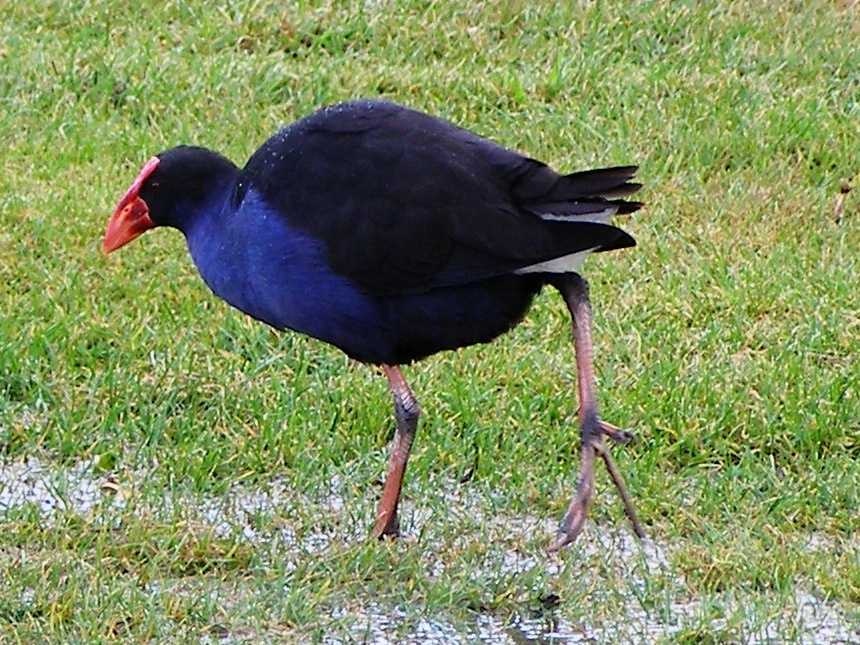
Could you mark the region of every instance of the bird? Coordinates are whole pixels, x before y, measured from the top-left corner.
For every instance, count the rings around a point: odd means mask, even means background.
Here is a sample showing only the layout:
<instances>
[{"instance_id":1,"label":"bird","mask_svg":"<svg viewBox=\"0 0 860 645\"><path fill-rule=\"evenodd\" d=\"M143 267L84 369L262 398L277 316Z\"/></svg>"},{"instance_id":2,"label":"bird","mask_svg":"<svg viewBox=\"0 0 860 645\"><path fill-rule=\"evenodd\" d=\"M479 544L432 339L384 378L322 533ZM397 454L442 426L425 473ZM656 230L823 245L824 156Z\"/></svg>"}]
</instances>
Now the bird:
<instances>
[{"instance_id":1,"label":"bird","mask_svg":"<svg viewBox=\"0 0 860 645\"><path fill-rule=\"evenodd\" d=\"M238 310L278 330L293 330L334 346L358 362L374 366L386 376L393 401L395 428L389 454L388 470L370 536L378 538L399 536L398 509L402 485L422 409L400 368L436 353L491 341L515 327L524 318L536 295L547 285L559 291L571 317L577 379L580 464L575 492L549 548L555 552L575 540L582 530L594 495L595 462L603 460L637 536L645 537L629 493L603 439L625 444L633 435L599 416L593 363L591 303L581 265L589 254L635 246L632 236L612 224L613 217L637 211L643 203L624 199L642 187L633 180L638 166L618 166L561 174L547 165L440 118L389 101L360 99L323 107L274 133L242 167L208 148L180 144L147 160L109 218L102 249L110 254L153 228L175 228L184 234L192 260L211 291Z\"/></svg>"}]
</instances>

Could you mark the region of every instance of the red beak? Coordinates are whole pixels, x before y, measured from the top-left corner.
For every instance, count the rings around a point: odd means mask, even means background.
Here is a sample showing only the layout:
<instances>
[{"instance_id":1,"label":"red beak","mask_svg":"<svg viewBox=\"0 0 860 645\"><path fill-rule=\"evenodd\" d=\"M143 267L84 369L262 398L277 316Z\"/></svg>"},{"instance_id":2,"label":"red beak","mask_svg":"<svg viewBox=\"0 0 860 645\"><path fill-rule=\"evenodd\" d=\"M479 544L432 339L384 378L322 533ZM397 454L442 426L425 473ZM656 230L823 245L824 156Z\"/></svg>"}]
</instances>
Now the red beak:
<instances>
[{"instance_id":1,"label":"red beak","mask_svg":"<svg viewBox=\"0 0 860 645\"><path fill-rule=\"evenodd\" d=\"M127 244L155 225L149 215L149 208L145 201L139 197L139 191L145 181L157 168L159 161L158 157L154 157L146 163L133 183L126 193L121 199L108 223L103 242L103 251L107 254L112 252Z\"/></svg>"},{"instance_id":2,"label":"red beak","mask_svg":"<svg viewBox=\"0 0 860 645\"><path fill-rule=\"evenodd\" d=\"M118 207L108 223L103 243L103 250L105 254L113 252L136 238L155 225L149 216L149 210L145 201L136 195L131 201Z\"/></svg>"}]
</instances>

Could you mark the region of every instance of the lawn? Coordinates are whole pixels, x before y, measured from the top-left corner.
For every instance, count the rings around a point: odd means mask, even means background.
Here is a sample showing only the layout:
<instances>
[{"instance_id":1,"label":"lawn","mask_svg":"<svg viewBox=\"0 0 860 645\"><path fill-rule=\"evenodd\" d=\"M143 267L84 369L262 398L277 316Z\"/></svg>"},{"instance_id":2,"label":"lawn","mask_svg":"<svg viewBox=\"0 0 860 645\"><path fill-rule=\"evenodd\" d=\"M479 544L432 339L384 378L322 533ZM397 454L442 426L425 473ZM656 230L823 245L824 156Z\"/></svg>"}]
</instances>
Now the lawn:
<instances>
[{"instance_id":1,"label":"lawn","mask_svg":"<svg viewBox=\"0 0 860 645\"><path fill-rule=\"evenodd\" d=\"M840 192L860 179L860 13L857 2L333 2L125 3L107 0L70 2L0 2L0 637L4 642L366 640L535 642L523 639L698 642L860 641L860 191ZM360 96L382 96L447 118L564 170L638 162L646 208L624 223L639 247L589 259L585 272L592 285L599 392L606 420L635 429L637 442L614 451L651 539L640 546L633 537L608 478L600 471L591 522L575 546L554 557L545 552L574 487L578 462L574 365L566 311L557 293L543 292L523 324L495 343L433 357L405 371L424 409L404 495L403 540L381 543L368 540L393 423L384 377L314 340L269 331L213 297L199 278L177 232L155 231L108 260L98 250L106 219L145 159L179 142L219 149L240 164L277 128L323 105Z\"/></svg>"}]
</instances>

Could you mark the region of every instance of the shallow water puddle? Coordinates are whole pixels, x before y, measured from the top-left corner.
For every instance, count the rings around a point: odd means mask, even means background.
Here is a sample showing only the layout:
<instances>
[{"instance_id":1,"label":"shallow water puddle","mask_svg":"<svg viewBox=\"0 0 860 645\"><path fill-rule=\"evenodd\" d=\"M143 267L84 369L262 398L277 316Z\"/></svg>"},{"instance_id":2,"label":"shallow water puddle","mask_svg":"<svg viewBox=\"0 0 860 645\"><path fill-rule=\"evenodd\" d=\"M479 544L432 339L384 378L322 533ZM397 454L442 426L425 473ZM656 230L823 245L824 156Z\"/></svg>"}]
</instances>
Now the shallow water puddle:
<instances>
[{"instance_id":1,"label":"shallow water puddle","mask_svg":"<svg viewBox=\"0 0 860 645\"><path fill-rule=\"evenodd\" d=\"M327 643L359 642L376 644L399 643L509 643L513 645L548 643L655 642L668 638L709 634L715 637L726 637L734 632L724 632L725 620L713 620L703 623L696 619L702 615L700 602L674 603L669 613L661 618L630 607L613 619L597 624L578 623L561 617L550 611L539 617L523 614L507 620L488 614L477 614L471 623L456 623L437 618L422 618L409 621L402 610L371 605L350 615L354 622L348 636L326 638ZM741 640L756 643L786 643L786 634L793 634L792 642L814 644L836 643L843 644L860 642L860 628L837 608L799 590L795 595L792 608L786 610L782 616L775 616L761 628L747 627ZM726 604L737 611L744 611L735 600ZM334 617L343 618L347 612L335 612Z\"/></svg>"},{"instance_id":2,"label":"shallow water puddle","mask_svg":"<svg viewBox=\"0 0 860 645\"><path fill-rule=\"evenodd\" d=\"M486 539L493 545L475 565L474 576L517 576L537 572L549 579L557 579L564 567L578 562L585 566L601 565L604 583L587 595L589 604L612 603L612 610L596 619L586 611L578 620L561 617L554 608L560 599L549 596L512 618L476 610L470 619L450 620L444 616L417 616L401 608L374 604L328 609L332 620L340 626L326 642L411 643L584 643L626 640L649 642L682 634L692 626L718 632L726 627L726 619L713 617L715 603L723 615L745 616L744 596L714 596L680 602L685 582L670 567L672 545L647 540L640 543L626 528L610 529L590 524L569 558L549 557L542 550L524 549L522 540L505 540L505 536L552 536L555 520L526 515L510 516L496 512L497 503L453 482L439 482L418 510L408 503L402 518L406 532L420 540L427 575L434 579L446 573L447 564L439 555L452 545ZM215 533L263 546L282 562L296 562L327 550L334 542L353 543L364 539L369 518L360 517L333 524L329 529L298 533L289 520L290 510L305 505L336 519L354 511L341 494L344 484L335 478L327 492L314 500L304 499L277 477L263 486L234 485L225 495L196 497L166 491L161 498L127 507L127 497L109 474L97 474L90 461L63 469L34 458L0 464L0 516L31 504L48 523L58 511L91 516L108 511L145 512L169 518L177 511L211 528ZM772 601L767 614L746 626L743 632L756 642L781 642L789 632L800 642L819 643L860 642L860 632L840 607L799 589L792 598ZM644 608L641 598L656 577L667 587L656 595L665 602L661 606ZM444 512L445 522L455 527L454 538L423 530L443 520L435 514ZM809 547L828 551L829 537L810 533ZM277 522L257 522L260 515L277 518ZM224 634L224 643L245 640Z\"/></svg>"},{"instance_id":3,"label":"shallow water puddle","mask_svg":"<svg viewBox=\"0 0 860 645\"><path fill-rule=\"evenodd\" d=\"M23 461L8 462L0 465L0 514L28 505L34 505L43 516L49 516L60 510L68 510L84 515L89 512L106 498L111 484L107 477L100 481L92 475L92 462L82 462L69 469L62 469L46 464L35 458L30 458ZM119 503L122 501L111 496Z\"/></svg>"}]
</instances>

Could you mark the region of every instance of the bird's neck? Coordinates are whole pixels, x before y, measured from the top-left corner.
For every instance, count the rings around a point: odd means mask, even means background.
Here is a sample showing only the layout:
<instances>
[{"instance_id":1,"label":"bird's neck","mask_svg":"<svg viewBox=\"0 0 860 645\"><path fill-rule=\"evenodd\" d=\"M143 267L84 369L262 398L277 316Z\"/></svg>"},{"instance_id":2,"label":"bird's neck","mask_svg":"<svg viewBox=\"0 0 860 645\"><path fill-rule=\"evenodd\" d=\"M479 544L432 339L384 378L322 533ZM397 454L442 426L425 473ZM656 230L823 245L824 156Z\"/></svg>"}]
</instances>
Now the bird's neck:
<instances>
[{"instance_id":1,"label":"bird's neck","mask_svg":"<svg viewBox=\"0 0 860 645\"><path fill-rule=\"evenodd\" d=\"M213 151L203 148L195 148L182 146L166 153L152 182L142 188L140 196L149 206L151 216L157 226L168 226L178 229L188 237L194 230L206 225L212 226L225 210L229 210L240 172L230 160Z\"/></svg>"},{"instance_id":2,"label":"bird's neck","mask_svg":"<svg viewBox=\"0 0 860 645\"><path fill-rule=\"evenodd\" d=\"M224 219L230 216L233 210L233 195L235 190L236 176L231 177L223 177L221 181L212 184L204 197L195 199L191 197L177 200L177 211L182 213L181 222L177 227L189 238L202 230L213 230L219 228Z\"/></svg>"}]
</instances>

